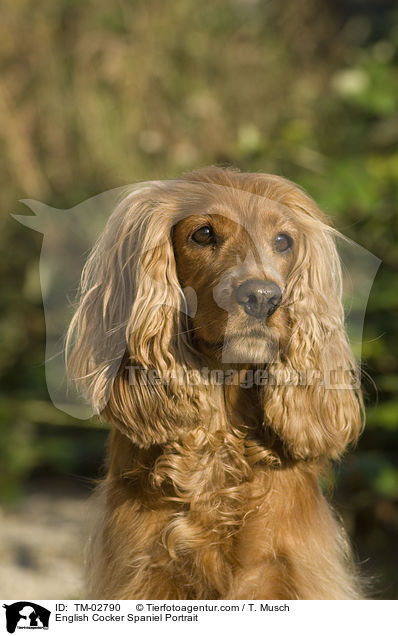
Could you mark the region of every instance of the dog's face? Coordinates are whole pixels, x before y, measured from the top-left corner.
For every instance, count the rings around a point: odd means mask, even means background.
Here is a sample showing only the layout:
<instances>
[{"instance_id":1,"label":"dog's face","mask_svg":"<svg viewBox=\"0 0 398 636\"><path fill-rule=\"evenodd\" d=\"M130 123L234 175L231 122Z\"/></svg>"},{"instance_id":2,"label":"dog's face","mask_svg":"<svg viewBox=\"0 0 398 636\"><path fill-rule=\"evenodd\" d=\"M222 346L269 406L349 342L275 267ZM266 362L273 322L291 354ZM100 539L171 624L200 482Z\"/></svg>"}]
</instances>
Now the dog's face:
<instances>
[{"instance_id":1,"label":"dog's face","mask_svg":"<svg viewBox=\"0 0 398 636\"><path fill-rule=\"evenodd\" d=\"M301 189L285 179L271 175L241 173L209 167L173 182L154 182L131 193L115 210L88 260L83 274L79 304L69 330L67 343L69 372L104 416L139 446L146 447L177 439L198 427L236 426L225 420L225 392L204 382L190 382L190 372L212 365L267 365L268 382L258 388L260 425L275 432L293 458L338 457L350 441L356 440L361 428L361 402L356 365L345 333L341 291L341 269L331 229L315 203ZM145 380L131 381L130 367L156 371L162 381L153 385ZM333 378L336 371L345 373L340 385ZM188 318L183 293L188 301Z\"/></svg>"},{"instance_id":2,"label":"dog's face","mask_svg":"<svg viewBox=\"0 0 398 636\"><path fill-rule=\"evenodd\" d=\"M277 206L265 198L256 197L245 205L237 201L235 205L211 204L199 214L191 214L177 223L173 230L173 243L178 275L182 287L195 291L197 307L192 318L192 339L196 348L214 361L261 364L275 360L283 349L288 337L288 320L285 295L286 285L297 251L300 236L297 224L282 206Z\"/></svg>"}]
</instances>

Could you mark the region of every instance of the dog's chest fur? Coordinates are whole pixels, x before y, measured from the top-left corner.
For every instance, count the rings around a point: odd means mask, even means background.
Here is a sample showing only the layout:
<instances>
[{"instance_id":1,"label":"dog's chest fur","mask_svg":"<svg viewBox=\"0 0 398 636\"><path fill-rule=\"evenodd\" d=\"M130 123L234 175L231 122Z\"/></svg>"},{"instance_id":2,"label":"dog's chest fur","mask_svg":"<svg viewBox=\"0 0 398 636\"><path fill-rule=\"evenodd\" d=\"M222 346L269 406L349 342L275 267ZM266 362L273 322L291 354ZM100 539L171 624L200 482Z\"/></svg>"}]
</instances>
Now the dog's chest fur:
<instances>
[{"instance_id":1,"label":"dog's chest fur","mask_svg":"<svg viewBox=\"0 0 398 636\"><path fill-rule=\"evenodd\" d=\"M118 598L255 598L265 598L268 585L270 598L295 598L296 594L293 574L295 570L294 554L306 536L297 526L296 539L291 541L293 527L308 509L308 518L313 515L314 501L321 501L316 477L307 470L277 466L264 448L244 435L223 431L212 434L202 429L197 429L181 440L149 451L126 450L126 442L116 431L113 435L112 449L119 447L121 452L110 458L110 473L106 483L107 517L112 520L104 532L105 544L110 543L117 537L124 549L118 553ZM120 578L120 566L125 572L125 577Z\"/></svg>"}]
</instances>

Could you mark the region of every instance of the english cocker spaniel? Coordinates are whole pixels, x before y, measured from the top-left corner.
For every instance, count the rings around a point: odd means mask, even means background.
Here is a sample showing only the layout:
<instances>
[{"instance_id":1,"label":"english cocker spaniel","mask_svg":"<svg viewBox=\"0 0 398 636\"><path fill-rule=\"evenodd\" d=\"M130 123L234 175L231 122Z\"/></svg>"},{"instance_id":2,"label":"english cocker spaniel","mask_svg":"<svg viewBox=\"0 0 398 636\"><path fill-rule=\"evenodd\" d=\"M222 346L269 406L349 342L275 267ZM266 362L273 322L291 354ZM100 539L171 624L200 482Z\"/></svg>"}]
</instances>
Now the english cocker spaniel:
<instances>
[{"instance_id":1,"label":"english cocker spaniel","mask_svg":"<svg viewBox=\"0 0 398 636\"><path fill-rule=\"evenodd\" d=\"M356 599L363 595L344 530L323 495L319 482L330 461L339 458L348 445L356 441L362 426L362 401L355 362L345 332L341 293L341 272L332 229L312 199L294 184L281 177L265 174L247 174L215 167L202 169L175 180L147 183L133 190L117 207L88 259L83 273L77 309L70 327L67 342L69 372L111 427L106 475L97 491L100 518L90 544L88 595L100 599Z\"/></svg>"}]
</instances>

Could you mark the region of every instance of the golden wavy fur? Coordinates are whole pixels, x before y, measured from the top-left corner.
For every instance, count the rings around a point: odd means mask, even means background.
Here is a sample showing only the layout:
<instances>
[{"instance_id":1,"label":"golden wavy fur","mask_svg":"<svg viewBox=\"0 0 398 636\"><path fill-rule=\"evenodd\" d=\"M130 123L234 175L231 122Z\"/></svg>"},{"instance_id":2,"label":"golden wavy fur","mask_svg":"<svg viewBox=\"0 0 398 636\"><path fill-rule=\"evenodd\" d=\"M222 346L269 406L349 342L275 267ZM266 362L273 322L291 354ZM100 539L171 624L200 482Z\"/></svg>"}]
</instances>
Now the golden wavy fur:
<instances>
[{"instance_id":1,"label":"golden wavy fur","mask_svg":"<svg viewBox=\"0 0 398 636\"><path fill-rule=\"evenodd\" d=\"M93 598L124 599L354 599L362 594L344 531L321 491L318 481L331 459L337 459L360 434L362 405L356 367L345 333L341 293L341 273L332 230L311 198L293 183L277 176L208 168L169 182L150 182L130 193L115 210L88 260L83 273L78 306L69 331L67 345L69 373L111 426L106 476L97 491L100 518L91 541L87 595ZM249 383L256 371L267 381ZM155 373L148 382L148 370Z\"/></svg>"}]
</instances>

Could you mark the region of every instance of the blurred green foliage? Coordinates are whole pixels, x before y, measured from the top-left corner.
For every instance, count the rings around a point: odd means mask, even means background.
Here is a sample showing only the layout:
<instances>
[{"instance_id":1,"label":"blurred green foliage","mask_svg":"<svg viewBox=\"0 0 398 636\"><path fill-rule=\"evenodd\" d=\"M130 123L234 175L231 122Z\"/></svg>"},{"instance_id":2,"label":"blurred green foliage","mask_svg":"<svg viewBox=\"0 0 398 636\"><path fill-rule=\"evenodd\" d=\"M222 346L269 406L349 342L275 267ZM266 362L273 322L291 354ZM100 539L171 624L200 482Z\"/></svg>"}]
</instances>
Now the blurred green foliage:
<instances>
[{"instance_id":1,"label":"blurred green foliage","mask_svg":"<svg viewBox=\"0 0 398 636\"><path fill-rule=\"evenodd\" d=\"M37 0L34 9L28 2L2 1L3 29L0 47L0 171L3 177L1 192L1 307L0 394L1 496L11 500L37 472L93 475L101 457L105 431L80 424L48 403L44 373L45 329L38 272L41 236L10 219L9 212L27 212L16 201L25 197L40 199L57 208L69 207L101 191L136 181L174 176L197 166L216 163L237 165L240 169L281 173L304 186L342 232L383 260L369 299L363 342L363 368L373 381L363 381L368 405L368 425L357 450L336 469L337 502L362 559L367 559L369 572L378 572L375 587L380 598L396 598L398 588L396 571L398 522L398 291L397 286L398 254L398 10L393 0L303 1L242 0L202 1L121 0L113 4L104 0Z\"/></svg>"}]
</instances>

